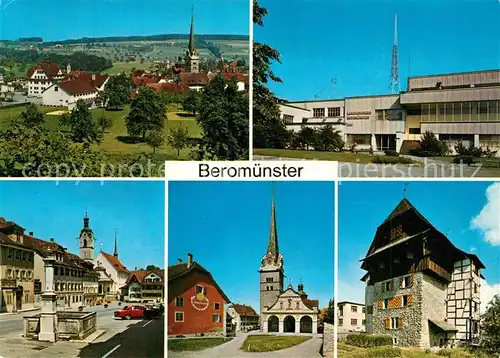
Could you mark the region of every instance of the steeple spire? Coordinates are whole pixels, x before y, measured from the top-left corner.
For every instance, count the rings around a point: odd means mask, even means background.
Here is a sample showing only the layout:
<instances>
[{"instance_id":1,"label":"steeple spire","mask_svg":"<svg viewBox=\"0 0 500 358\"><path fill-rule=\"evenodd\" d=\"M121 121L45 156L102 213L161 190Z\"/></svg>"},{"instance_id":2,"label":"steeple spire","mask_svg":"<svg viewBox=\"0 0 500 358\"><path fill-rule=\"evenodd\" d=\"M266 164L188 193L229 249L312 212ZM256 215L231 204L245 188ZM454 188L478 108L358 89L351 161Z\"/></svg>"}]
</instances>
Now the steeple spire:
<instances>
[{"instance_id":1,"label":"steeple spire","mask_svg":"<svg viewBox=\"0 0 500 358\"><path fill-rule=\"evenodd\" d=\"M85 207L84 225L84 228L89 228L89 219L87 209L87 207Z\"/></svg>"},{"instance_id":2,"label":"steeple spire","mask_svg":"<svg viewBox=\"0 0 500 358\"><path fill-rule=\"evenodd\" d=\"M271 216L270 229L270 233L267 252L273 254L275 258L277 258L279 254L278 240L277 229L276 221L275 206L275 195L274 188L273 186L272 201Z\"/></svg>"},{"instance_id":3,"label":"steeple spire","mask_svg":"<svg viewBox=\"0 0 500 358\"><path fill-rule=\"evenodd\" d=\"M114 248L114 252L113 256L117 258L118 258L118 254L117 241L117 230L115 230L115 237Z\"/></svg>"},{"instance_id":4,"label":"steeple spire","mask_svg":"<svg viewBox=\"0 0 500 358\"><path fill-rule=\"evenodd\" d=\"M191 13L191 22L190 33L188 49L190 55L193 55L195 51L195 46L194 27L194 6L192 6Z\"/></svg>"}]
</instances>

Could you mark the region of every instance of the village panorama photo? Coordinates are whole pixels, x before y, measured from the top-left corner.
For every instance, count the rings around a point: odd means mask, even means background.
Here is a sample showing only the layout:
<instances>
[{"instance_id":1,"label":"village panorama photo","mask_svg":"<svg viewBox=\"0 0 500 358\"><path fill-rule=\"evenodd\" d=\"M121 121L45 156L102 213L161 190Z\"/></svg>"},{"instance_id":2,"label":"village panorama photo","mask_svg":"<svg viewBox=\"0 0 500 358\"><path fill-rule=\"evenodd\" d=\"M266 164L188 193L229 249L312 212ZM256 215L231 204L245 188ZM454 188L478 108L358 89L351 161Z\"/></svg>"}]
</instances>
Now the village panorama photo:
<instances>
[{"instance_id":1,"label":"village panorama photo","mask_svg":"<svg viewBox=\"0 0 500 358\"><path fill-rule=\"evenodd\" d=\"M48 0L35 12L32 1L1 1L0 9L0 176L27 177L164 177L164 161L175 160L243 160L249 158L249 23L250 5L248 0L137 1L131 0L103 1L98 8L88 6L84 1ZM54 27L53 15L62 11L73 15L59 17Z\"/></svg>"}]
</instances>

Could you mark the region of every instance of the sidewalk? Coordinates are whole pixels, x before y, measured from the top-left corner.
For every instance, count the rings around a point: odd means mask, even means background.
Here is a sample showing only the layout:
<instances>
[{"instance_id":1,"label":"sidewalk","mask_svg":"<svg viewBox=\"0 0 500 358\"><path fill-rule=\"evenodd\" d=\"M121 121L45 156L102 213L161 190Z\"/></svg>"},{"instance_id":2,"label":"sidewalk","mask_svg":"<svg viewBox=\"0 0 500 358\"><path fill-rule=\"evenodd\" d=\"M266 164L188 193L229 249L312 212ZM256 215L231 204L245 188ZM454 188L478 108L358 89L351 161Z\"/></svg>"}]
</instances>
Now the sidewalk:
<instances>
[{"instance_id":1,"label":"sidewalk","mask_svg":"<svg viewBox=\"0 0 500 358\"><path fill-rule=\"evenodd\" d=\"M29 308L20 310L16 312L8 312L0 313L0 317L4 316L20 314L33 311L37 311L41 309L37 307L32 307L34 308ZM1 356L0 358L2 358Z\"/></svg>"},{"instance_id":2,"label":"sidewalk","mask_svg":"<svg viewBox=\"0 0 500 358\"><path fill-rule=\"evenodd\" d=\"M1 351L0 356L1 358L46 357L63 358L78 357L81 349L85 347L88 343L77 343L64 341L60 341L56 343L41 342L28 340L21 338L7 338L5 339L0 339L0 343Z\"/></svg>"}]
</instances>

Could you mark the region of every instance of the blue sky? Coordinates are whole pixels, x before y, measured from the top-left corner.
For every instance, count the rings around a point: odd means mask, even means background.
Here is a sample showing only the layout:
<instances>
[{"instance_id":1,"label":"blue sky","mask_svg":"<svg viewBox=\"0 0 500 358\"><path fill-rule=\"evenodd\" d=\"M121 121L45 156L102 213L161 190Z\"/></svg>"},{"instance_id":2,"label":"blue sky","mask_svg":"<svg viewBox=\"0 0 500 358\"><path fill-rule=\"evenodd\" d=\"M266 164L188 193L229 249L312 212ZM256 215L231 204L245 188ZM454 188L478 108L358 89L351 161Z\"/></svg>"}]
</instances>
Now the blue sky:
<instances>
[{"instance_id":1,"label":"blue sky","mask_svg":"<svg viewBox=\"0 0 500 358\"><path fill-rule=\"evenodd\" d=\"M266 7L269 13L264 19L265 28L255 27L254 34L255 40L269 44L281 52L283 64L273 65L274 72L283 79L283 84L270 84L271 88L278 97L295 100L319 99L366 95L388 94L394 31L394 15L398 13L399 53L399 63L401 88L406 89L408 74L413 76L500 68L499 26L500 4L497 0L456 1L422 0L415 1L401 0L384 1L356 0L349 1L341 0L260 0L261 6ZM337 83L332 91L331 78L337 78Z\"/></svg>"},{"instance_id":2,"label":"blue sky","mask_svg":"<svg viewBox=\"0 0 500 358\"><path fill-rule=\"evenodd\" d=\"M261 260L266 252L269 235L272 189L273 184L269 182L170 182L169 186L168 261L169 265L176 264L178 257L186 263L188 253L192 253L194 260L210 271L217 282L234 303L249 304L259 312L259 269ZM276 210L279 247L284 256L285 277L285 287L290 281L296 287L301 279L305 290L311 299L319 299L321 307L325 307L333 296L333 265L334 185L330 182L277 182L275 186L276 194Z\"/></svg>"},{"instance_id":3,"label":"blue sky","mask_svg":"<svg viewBox=\"0 0 500 358\"><path fill-rule=\"evenodd\" d=\"M416 208L423 215L439 230L448 235L453 244L462 250L477 254L486 267L482 272L488 284L483 287L486 291L483 296L483 301L494 292L500 294L500 183L493 184L489 182L408 182L407 198ZM403 198L404 182L340 182L339 187L339 294L341 300L364 301L364 285L360 280L365 271L361 270L359 260L364 257L378 227L387 217Z\"/></svg>"},{"instance_id":4,"label":"blue sky","mask_svg":"<svg viewBox=\"0 0 500 358\"><path fill-rule=\"evenodd\" d=\"M249 0L243 0L84 0L18 0L3 0L2 15L0 39L16 39L20 37L26 37L37 36L49 41L73 38L90 37L132 35L147 35L171 33L189 34L191 6L195 7L195 31L199 34L249 34Z\"/></svg>"},{"instance_id":5,"label":"blue sky","mask_svg":"<svg viewBox=\"0 0 500 358\"><path fill-rule=\"evenodd\" d=\"M0 216L17 223L26 229L26 233L34 232L34 236L46 240L52 237L60 244L74 254L79 254L79 234L82 227L85 208L87 208L91 227L96 237L95 256L101 248L106 252L113 254L115 228L117 232L119 257L127 268L144 267L151 263L164 268L164 190L165 186L164 182L100 181L63 182L49 181L0 181Z\"/></svg>"}]
</instances>

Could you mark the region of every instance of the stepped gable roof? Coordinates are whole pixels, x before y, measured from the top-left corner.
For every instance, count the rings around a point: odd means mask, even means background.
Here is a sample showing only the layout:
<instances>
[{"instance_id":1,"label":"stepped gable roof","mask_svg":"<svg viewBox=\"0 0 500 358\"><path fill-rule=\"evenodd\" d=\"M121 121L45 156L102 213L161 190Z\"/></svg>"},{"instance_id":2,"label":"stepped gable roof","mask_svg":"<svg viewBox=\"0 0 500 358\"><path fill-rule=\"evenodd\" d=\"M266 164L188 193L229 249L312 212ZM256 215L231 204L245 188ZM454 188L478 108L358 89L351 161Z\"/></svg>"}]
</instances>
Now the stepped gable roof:
<instances>
[{"instance_id":1,"label":"stepped gable roof","mask_svg":"<svg viewBox=\"0 0 500 358\"><path fill-rule=\"evenodd\" d=\"M217 283L209 271L208 271L202 266L195 261L194 260L189 268L187 263L182 263L170 266L168 266L168 282L169 284L175 280L184 278L188 274L192 272L196 271L204 273L209 277L213 284L225 300L226 300L227 304L231 302L224 292Z\"/></svg>"},{"instance_id":2,"label":"stepped gable roof","mask_svg":"<svg viewBox=\"0 0 500 358\"><path fill-rule=\"evenodd\" d=\"M121 262L118 258L113 255L101 251L101 252L106 259L117 271L127 273L127 274L130 272L126 268Z\"/></svg>"},{"instance_id":3,"label":"stepped gable roof","mask_svg":"<svg viewBox=\"0 0 500 358\"><path fill-rule=\"evenodd\" d=\"M61 71L61 69L56 63L48 61L44 61L28 69L27 76L29 78L38 70L40 69L44 71L45 75L50 79L59 75L59 71Z\"/></svg>"},{"instance_id":4,"label":"stepped gable roof","mask_svg":"<svg viewBox=\"0 0 500 358\"><path fill-rule=\"evenodd\" d=\"M254 317L258 317L258 315L254 309L250 306L238 304L234 304L230 307L233 307L236 312L241 316L247 316Z\"/></svg>"},{"instance_id":5,"label":"stepped gable roof","mask_svg":"<svg viewBox=\"0 0 500 358\"><path fill-rule=\"evenodd\" d=\"M75 80L70 80L59 82L57 85L63 89L64 91L70 95L82 94L87 93L93 93L97 92L97 89L88 82L86 80L80 79L73 79Z\"/></svg>"}]
</instances>

